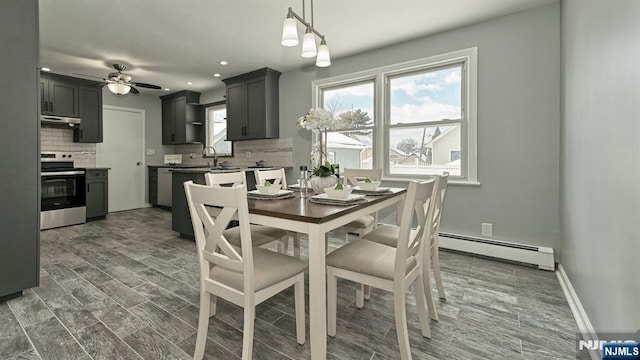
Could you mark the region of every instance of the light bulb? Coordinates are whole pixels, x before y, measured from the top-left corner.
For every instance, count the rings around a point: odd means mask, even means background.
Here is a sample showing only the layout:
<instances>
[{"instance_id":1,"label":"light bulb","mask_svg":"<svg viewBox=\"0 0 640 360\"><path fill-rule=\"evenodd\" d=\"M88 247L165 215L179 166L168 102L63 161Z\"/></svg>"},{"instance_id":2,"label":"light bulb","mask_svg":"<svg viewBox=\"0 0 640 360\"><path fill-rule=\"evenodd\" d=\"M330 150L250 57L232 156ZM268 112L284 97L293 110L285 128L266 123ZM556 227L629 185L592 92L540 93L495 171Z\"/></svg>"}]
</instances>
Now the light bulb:
<instances>
[{"instance_id":1,"label":"light bulb","mask_svg":"<svg viewBox=\"0 0 640 360\"><path fill-rule=\"evenodd\" d=\"M305 58L311 58L316 56L317 54L315 36L308 27L303 37L302 51L301 56Z\"/></svg>"},{"instance_id":2,"label":"light bulb","mask_svg":"<svg viewBox=\"0 0 640 360\"><path fill-rule=\"evenodd\" d=\"M286 18L283 23L283 27L281 45L288 47L292 47L298 45L299 42L298 37L296 19L292 18Z\"/></svg>"},{"instance_id":3,"label":"light bulb","mask_svg":"<svg viewBox=\"0 0 640 360\"><path fill-rule=\"evenodd\" d=\"M318 51L316 61L316 66L319 67L327 67L331 65L330 54L329 49L324 39L323 38L319 47L318 46Z\"/></svg>"}]
</instances>

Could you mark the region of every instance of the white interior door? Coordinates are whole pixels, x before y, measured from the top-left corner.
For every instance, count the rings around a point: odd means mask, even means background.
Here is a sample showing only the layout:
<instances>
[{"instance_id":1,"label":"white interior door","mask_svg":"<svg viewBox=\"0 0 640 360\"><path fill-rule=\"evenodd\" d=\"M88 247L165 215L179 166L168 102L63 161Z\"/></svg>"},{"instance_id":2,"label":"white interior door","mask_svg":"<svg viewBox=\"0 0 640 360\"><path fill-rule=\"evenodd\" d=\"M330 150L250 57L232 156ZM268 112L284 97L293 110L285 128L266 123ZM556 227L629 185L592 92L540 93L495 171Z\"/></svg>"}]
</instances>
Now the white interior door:
<instances>
[{"instance_id":1,"label":"white interior door","mask_svg":"<svg viewBox=\"0 0 640 360\"><path fill-rule=\"evenodd\" d=\"M97 167L110 167L108 183L109 212L135 209L144 207L144 129L144 110L107 106L103 106L103 143L98 143L96 149L96 157Z\"/></svg>"}]
</instances>

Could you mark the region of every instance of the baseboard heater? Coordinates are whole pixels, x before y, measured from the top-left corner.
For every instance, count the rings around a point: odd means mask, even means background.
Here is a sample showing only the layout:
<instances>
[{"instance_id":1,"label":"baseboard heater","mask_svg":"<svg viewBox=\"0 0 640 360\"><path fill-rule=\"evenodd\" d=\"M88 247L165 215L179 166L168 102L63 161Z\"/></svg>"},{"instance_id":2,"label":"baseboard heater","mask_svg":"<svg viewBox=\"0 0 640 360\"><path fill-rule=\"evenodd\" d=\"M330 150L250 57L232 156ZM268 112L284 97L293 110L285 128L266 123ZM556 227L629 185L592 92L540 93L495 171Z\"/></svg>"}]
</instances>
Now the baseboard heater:
<instances>
[{"instance_id":1,"label":"baseboard heater","mask_svg":"<svg viewBox=\"0 0 640 360\"><path fill-rule=\"evenodd\" d=\"M537 265L539 269L554 271L555 269L554 253L553 248L527 245L498 240L480 238L441 232L439 237L440 241L440 248L453 250L507 260Z\"/></svg>"}]
</instances>

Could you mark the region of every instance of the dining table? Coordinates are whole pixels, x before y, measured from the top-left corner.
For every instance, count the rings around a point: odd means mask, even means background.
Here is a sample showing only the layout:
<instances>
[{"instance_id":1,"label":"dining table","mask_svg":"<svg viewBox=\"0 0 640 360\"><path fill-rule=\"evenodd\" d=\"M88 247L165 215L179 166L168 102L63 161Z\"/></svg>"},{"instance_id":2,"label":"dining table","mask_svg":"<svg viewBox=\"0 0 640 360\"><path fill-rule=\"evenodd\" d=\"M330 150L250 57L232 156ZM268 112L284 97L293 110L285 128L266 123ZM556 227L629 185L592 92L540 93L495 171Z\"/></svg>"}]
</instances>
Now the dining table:
<instances>
[{"instance_id":1,"label":"dining table","mask_svg":"<svg viewBox=\"0 0 640 360\"><path fill-rule=\"evenodd\" d=\"M400 188L390 188L386 192L366 195L361 202L348 205L335 205L321 204L313 202L311 193L303 198L298 190L294 192L295 196L283 199L248 199L250 223L264 225L298 233L308 235L309 297L310 334L309 335L311 359L326 359L327 353L327 317L326 294L326 234L359 218L393 205L398 205L405 197L406 189Z\"/></svg>"}]
</instances>

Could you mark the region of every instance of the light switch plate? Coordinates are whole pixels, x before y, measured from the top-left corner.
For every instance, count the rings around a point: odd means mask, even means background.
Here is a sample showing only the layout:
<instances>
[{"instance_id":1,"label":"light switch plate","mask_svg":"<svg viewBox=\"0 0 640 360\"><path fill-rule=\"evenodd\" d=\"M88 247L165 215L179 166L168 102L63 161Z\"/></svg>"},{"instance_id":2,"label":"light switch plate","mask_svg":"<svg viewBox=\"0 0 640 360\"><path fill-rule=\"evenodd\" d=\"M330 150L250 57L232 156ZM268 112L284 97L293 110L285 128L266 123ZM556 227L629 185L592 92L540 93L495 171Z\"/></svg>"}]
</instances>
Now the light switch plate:
<instances>
[{"instance_id":1,"label":"light switch plate","mask_svg":"<svg viewBox=\"0 0 640 360\"><path fill-rule=\"evenodd\" d=\"M146 151L146 155L155 155L156 153L155 149L151 148L147 148Z\"/></svg>"}]
</instances>

